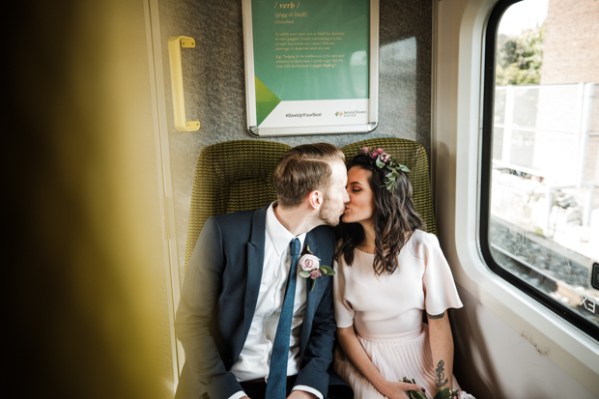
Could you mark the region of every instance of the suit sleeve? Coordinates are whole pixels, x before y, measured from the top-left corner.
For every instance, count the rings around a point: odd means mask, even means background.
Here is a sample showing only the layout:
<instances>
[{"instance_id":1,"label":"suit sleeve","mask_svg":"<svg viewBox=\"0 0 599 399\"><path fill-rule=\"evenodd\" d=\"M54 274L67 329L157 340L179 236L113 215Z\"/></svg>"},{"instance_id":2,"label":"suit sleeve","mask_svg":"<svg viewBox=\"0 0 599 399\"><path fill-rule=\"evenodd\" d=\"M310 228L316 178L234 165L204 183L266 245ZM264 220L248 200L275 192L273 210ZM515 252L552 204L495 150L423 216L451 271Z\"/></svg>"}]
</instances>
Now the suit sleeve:
<instances>
[{"instance_id":1,"label":"suit sleeve","mask_svg":"<svg viewBox=\"0 0 599 399\"><path fill-rule=\"evenodd\" d=\"M190 260L182 291L180 302L176 315L175 326L177 337L181 342L185 351L186 361L193 377L201 386L205 386L211 398L227 397L231 394L242 389L233 374L226 370L217 347L213 331L213 318L215 314L215 308L220 289L225 260L223 253L221 231L215 219L211 218L206 221Z\"/></svg>"}]
</instances>

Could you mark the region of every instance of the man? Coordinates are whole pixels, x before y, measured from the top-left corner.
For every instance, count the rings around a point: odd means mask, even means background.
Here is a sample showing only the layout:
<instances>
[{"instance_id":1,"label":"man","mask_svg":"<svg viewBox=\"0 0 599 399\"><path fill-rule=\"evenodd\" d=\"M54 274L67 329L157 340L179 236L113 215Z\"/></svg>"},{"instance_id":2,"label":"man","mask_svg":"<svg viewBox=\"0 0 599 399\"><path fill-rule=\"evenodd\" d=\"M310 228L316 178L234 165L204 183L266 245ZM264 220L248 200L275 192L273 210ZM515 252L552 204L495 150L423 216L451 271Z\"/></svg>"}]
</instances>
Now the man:
<instances>
[{"instance_id":1,"label":"man","mask_svg":"<svg viewBox=\"0 0 599 399\"><path fill-rule=\"evenodd\" d=\"M332 361L335 325L332 295L332 279L326 275L303 278L296 272L299 249L289 244L297 241L303 255L307 253L320 259L321 266L333 266L334 234L326 225L336 226L349 198L346 191L347 173L342 152L332 144L318 143L297 146L285 154L273 173L277 201L261 209L217 216L207 220L191 257L176 318L176 332L185 349L186 361L177 390L177 399L204 398L217 399L260 398L277 399L327 398L330 383L337 377L329 378L329 367ZM349 398L351 394L344 393L340 398Z\"/></svg>"}]
</instances>

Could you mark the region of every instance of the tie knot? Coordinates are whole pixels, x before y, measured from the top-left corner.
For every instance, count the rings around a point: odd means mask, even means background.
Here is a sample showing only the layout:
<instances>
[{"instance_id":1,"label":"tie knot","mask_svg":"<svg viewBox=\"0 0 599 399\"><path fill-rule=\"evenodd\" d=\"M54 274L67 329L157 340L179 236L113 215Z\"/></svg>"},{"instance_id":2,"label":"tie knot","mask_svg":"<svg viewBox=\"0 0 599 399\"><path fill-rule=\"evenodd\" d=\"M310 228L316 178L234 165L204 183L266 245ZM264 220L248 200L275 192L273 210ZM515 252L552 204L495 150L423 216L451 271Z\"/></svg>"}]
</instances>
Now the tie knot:
<instances>
[{"instance_id":1,"label":"tie knot","mask_svg":"<svg viewBox=\"0 0 599 399\"><path fill-rule=\"evenodd\" d=\"M290 252L292 256L298 256L300 253L300 240L297 238L295 238L291 241L290 246Z\"/></svg>"}]
</instances>

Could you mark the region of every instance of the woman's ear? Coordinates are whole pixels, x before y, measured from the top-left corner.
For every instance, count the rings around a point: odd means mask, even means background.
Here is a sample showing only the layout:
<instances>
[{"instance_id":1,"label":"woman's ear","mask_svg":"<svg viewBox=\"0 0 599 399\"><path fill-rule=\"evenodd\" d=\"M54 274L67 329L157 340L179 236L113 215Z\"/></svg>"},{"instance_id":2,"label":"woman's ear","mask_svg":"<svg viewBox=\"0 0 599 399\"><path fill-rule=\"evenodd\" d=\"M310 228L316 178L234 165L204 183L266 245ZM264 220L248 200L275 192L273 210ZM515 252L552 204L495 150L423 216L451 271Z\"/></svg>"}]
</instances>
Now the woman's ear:
<instances>
[{"instance_id":1,"label":"woman's ear","mask_svg":"<svg viewBox=\"0 0 599 399\"><path fill-rule=\"evenodd\" d=\"M311 192L308 195L309 202L311 207L315 209L319 209L323 202L324 197L321 191L316 190Z\"/></svg>"}]
</instances>

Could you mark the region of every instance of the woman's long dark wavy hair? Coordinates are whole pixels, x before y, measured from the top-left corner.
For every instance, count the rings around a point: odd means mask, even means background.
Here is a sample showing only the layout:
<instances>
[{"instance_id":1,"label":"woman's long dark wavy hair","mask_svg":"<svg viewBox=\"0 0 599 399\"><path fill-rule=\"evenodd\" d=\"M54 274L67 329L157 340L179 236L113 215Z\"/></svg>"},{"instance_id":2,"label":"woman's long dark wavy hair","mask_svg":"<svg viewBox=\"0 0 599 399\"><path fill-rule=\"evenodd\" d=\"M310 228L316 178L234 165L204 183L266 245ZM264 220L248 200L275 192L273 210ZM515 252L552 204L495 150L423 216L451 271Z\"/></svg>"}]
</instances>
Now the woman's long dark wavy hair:
<instances>
[{"instance_id":1,"label":"woman's long dark wavy hair","mask_svg":"<svg viewBox=\"0 0 599 399\"><path fill-rule=\"evenodd\" d=\"M424 223L420 215L416 212L412 197L412 186L405 172L400 171L395 188L390 192L385 185L385 175L387 171L376 166L376 161L367 154L359 154L352 159L347 166L348 170L356 166L372 172L369 183L374 195L374 201L375 257L373 267L376 274L380 276L383 272L392 273L398 268L397 258L400 251L410 237L413 231L424 227ZM352 265L354 258L354 249L363 242L365 236L362 226L358 223L340 223L337 229L340 239L336 254L336 259L343 255L346 265Z\"/></svg>"}]
</instances>

